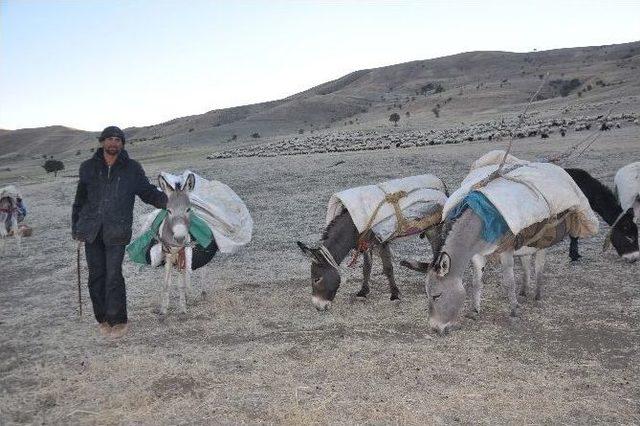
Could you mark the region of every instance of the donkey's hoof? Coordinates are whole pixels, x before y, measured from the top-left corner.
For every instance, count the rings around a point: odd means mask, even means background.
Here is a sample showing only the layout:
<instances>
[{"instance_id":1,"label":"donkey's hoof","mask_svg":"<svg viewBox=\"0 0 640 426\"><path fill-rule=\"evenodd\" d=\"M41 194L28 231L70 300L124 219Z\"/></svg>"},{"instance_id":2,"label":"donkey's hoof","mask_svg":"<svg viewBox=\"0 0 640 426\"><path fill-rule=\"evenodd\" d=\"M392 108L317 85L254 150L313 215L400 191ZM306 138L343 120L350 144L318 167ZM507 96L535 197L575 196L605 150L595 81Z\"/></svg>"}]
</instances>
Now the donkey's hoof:
<instances>
[{"instance_id":1,"label":"donkey's hoof","mask_svg":"<svg viewBox=\"0 0 640 426\"><path fill-rule=\"evenodd\" d=\"M390 297L390 301L399 301L400 299L399 294L392 294Z\"/></svg>"},{"instance_id":2,"label":"donkey's hoof","mask_svg":"<svg viewBox=\"0 0 640 426\"><path fill-rule=\"evenodd\" d=\"M160 315L162 311L160 305L154 305L151 310L152 313L158 315Z\"/></svg>"},{"instance_id":3,"label":"donkey's hoof","mask_svg":"<svg viewBox=\"0 0 640 426\"><path fill-rule=\"evenodd\" d=\"M516 318L520 317L521 313L521 311L519 307L515 307L517 308L512 308L510 313L510 317L512 318Z\"/></svg>"},{"instance_id":4,"label":"donkey's hoof","mask_svg":"<svg viewBox=\"0 0 640 426\"><path fill-rule=\"evenodd\" d=\"M206 300L208 295L206 291L203 290L201 293L201 298L204 302Z\"/></svg>"},{"instance_id":5,"label":"donkey's hoof","mask_svg":"<svg viewBox=\"0 0 640 426\"><path fill-rule=\"evenodd\" d=\"M570 261L573 262L579 261L582 257L581 255L577 254L571 254L570 257Z\"/></svg>"},{"instance_id":6,"label":"donkey's hoof","mask_svg":"<svg viewBox=\"0 0 640 426\"><path fill-rule=\"evenodd\" d=\"M166 313L159 313L158 315L158 319L159 323L164 324L166 321L167 316Z\"/></svg>"},{"instance_id":7,"label":"donkey's hoof","mask_svg":"<svg viewBox=\"0 0 640 426\"><path fill-rule=\"evenodd\" d=\"M362 289L357 293L356 294L356 298L360 298L362 299L366 298L369 293L369 290Z\"/></svg>"},{"instance_id":8,"label":"donkey's hoof","mask_svg":"<svg viewBox=\"0 0 640 426\"><path fill-rule=\"evenodd\" d=\"M474 321L478 320L480 315L478 311L472 310L474 311L470 311L465 314L465 317Z\"/></svg>"}]
</instances>

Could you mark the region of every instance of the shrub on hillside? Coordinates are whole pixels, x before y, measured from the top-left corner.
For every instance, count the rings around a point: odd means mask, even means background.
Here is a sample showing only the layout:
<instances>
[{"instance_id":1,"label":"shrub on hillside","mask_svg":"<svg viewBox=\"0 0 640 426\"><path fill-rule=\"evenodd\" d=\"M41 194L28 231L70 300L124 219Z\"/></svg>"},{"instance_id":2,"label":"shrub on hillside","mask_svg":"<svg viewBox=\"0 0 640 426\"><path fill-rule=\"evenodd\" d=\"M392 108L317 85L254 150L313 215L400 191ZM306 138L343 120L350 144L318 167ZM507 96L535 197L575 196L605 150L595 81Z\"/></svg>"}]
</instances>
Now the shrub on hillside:
<instances>
[{"instance_id":1,"label":"shrub on hillside","mask_svg":"<svg viewBox=\"0 0 640 426\"><path fill-rule=\"evenodd\" d=\"M42 167L46 170L47 174L52 172L54 173L54 177L57 177L57 172L60 171L64 170L65 167L62 161L58 160L48 159L50 160L46 160Z\"/></svg>"}]
</instances>

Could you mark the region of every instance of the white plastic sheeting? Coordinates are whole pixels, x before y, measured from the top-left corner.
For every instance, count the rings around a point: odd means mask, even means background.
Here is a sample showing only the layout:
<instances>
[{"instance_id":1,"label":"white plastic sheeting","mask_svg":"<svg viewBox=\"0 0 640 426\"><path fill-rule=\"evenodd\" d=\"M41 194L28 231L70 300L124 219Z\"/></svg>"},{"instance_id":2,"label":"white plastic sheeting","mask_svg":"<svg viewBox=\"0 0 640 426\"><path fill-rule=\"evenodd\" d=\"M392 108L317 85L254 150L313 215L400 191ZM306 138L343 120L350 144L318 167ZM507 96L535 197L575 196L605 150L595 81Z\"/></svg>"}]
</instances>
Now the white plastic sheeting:
<instances>
[{"instance_id":1,"label":"white plastic sheeting","mask_svg":"<svg viewBox=\"0 0 640 426\"><path fill-rule=\"evenodd\" d=\"M640 195L640 162L635 162L621 168L616 174L614 178L614 182L619 201L624 211L632 207L637 196Z\"/></svg>"},{"instance_id":2,"label":"white plastic sheeting","mask_svg":"<svg viewBox=\"0 0 640 426\"><path fill-rule=\"evenodd\" d=\"M392 180L377 184L352 188L333 194L329 200L326 218L327 225L346 208L359 232L364 232L371 217L380 203L384 200L386 195L395 193L399 191L407 191L407 196L400 199L399 206L406 220L420 219L432 213L437 205L444 206L447 199L443 182L437 176L426 174ZM379 209L372 223L372 230L379 239L386 241L395 232L397 225L397 218L392 204L384 202Z\"/></svg>"},{"instance_id":3,"label":"white plastic sheeting","mask_svg":"<svg viewBox=\"0 0 640 426\"><path fill-rule=\"evenodd\" d=\"M253 221L245 204L233 190L221 182L213 180L208 180L186 169L181 175L174 175L164 172L160 173L174 188L178 182L183 186L189 174L193 173L195 177L195 185L193 190L189 195L192 207L192 211L208 224L212 232L219 250L223 253L234 253L242 246L250 242L253 228ZM140 234L146 231L151 225L159 210L156 210L145 217Z\"/></svg>"},{"instance_id":4,"label":"white plastic sheeting","mask_svg":"<svg viewBox=\"0 0 640 426\"><path fill-rule=\"evenodd\" d=\"M598 231L599 223L595 213L591 210L588 200L567 172L559 166L549 163L540 163L530 162L510 156L505 165L519 164L522 166L507 173L506 177L498 177L477 190L485 195L498 210L505 220L513 234L517 234L529 226L553 217L568 210L572 216L572 236L583 238L595 235ZM488 176L497 169L506 151L491 151L476 161L474 166L462 182L461 187L450 196L444 207L443 218L459 204L469 192L473 190L472 186Z\"/></svg>"}]
</instances>

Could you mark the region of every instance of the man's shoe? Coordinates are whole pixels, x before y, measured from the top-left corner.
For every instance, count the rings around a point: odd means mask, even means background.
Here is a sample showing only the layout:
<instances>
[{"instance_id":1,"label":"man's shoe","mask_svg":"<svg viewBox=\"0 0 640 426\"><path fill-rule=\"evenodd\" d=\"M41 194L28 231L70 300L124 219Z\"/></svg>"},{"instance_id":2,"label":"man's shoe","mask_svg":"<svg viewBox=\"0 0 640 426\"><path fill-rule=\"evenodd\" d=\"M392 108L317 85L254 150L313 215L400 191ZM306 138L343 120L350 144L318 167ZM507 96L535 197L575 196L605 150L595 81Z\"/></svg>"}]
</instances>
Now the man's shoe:
<instances>
[{"instance_id":1,"label":"man's shoe","mask_svg":"<svg viewBox=\"0 0 640 426\"><path fill-rule=\"evenodd\" d=\"M128 323L121 323L115 325L111 327L110 336L112 338L116 339L120 338L126 334L129 328Z\"/></svg>"},{"instance_id":2,"label":"man's shoe","mask_svg":"<svg viewBox=\"0 0 640 426\"><path fill-rule=\"evenodd\" d=\"M105 337L109 336L111 331L111 327L106 321L101 323L98 326L98 330L101 335Z\"/></svg>"}]
</instances>

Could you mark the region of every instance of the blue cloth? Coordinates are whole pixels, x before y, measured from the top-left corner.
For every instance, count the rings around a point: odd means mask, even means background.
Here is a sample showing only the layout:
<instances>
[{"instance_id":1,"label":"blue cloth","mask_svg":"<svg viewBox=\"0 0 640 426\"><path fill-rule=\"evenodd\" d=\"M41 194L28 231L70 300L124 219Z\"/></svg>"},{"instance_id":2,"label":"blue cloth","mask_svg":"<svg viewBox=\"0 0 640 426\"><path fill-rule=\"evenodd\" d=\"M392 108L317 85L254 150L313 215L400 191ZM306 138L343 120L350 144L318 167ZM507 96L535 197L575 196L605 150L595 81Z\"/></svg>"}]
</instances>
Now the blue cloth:
<instances>
[{"instance_id":1,"label":"blue cloth","mask_svg":"<svg viewBox=\"0 0 640 426\"><path fill-rule=\"evenodd\" d=\"M500 213L484 194L477 191L472 191L464 198L462 202L449 212L447 219L452 220L459 218L466 209L470 208L480 217L483 222L482 239L491 243L497 242L509 229L508 225Z\"/></svg>"}]
</instances>

